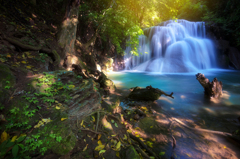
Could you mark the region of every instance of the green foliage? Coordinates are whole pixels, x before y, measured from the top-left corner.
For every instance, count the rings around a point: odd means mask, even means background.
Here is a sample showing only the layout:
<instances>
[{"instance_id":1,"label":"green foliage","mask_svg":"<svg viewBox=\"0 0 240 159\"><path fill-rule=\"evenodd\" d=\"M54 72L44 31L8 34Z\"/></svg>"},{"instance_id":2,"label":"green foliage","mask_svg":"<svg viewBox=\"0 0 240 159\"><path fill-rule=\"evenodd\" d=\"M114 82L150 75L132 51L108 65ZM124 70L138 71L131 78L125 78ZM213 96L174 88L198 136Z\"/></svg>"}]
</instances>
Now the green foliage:
<instances>
[{"instance_id":1,"label":"green foliage","mask_svg":"<svg viewBox=\"0 0 240 159\"><path fill-rule=\"evenodd\" d=\"M40 53L39 56L39 57L34 58L38 61L45 62L47 57L48 57L48 55L44 53Z\"/></svg>"},{"instance_id":2,"label":"green foliage","mask_svg":"<svg viewBox=\"0 0 240 159\"><path fill-rule=\"evenodd\" d=\"M10 81L6 81L6 86L3 88L8 89L12 88L10 87L12 86L8 86L10 85ZM8 84L9 85L7 85L7 84Z\"/></svg>"},{"instance_id":3,"label":"green foliage","mask_svg":"<svg viewBox=\"0 0 240 159\"><path fill-rule=\"evenodd\" d=\"M181 8L179 10L178 14L178 18L190 20L195 21L200 21L202 17L203 17L205 13L206 14L208 10L206 4L203 0L182 0L181 3Z\"/></svg>"},{"instance_id":4,"label":"green foliage","mask_svg":"<svg viewBox=\"0 0 240 159\"><path fill-rule=\"evenodd\" d=\"M223 1L225 0L220 0L216 2L215 1L211 2L206 2L210 9L205 15L204 14L203 20L208 22L210 24L215 23L223 31L225 36L230 40L233 45L240 45L240 1L235 0Z\"/></svg>"},{"instance_id":5,"label":"green foliage","mask_svg":"<svg viewBox=\"0 0 240 159\"><path fill-rule=\"evenodd\" d=\"M10 149L12 146L12 154L15 159L18 156L19 152L19 146L22 150L24 147L24 145L20 143L26 138L25 134L24 136L20 136L19 138L14 141L9 140L11 139L5 140L2 144L1 142L0 148L1 152L0 150L0 157L1 157L5 156L9 148Z\"/></svg>"},{"instance_id":6,"label":"green foliage","mask_svg":"<svg viewBox=\"0 0 240 159\"><path fill-rule=\"evenodd\" d=\"M139 42L138 37L143 34L142 28L151 26L160 23L162 19L167 19L175 17L177 13L177 9L174 8L175 1L169 0L156 1L142 0L118 0L114 1L108 0L91 0L86 2L80 6L80 15L83 21L93 24L99 33L101 38L105 41L110 40L112 44L116 45L116 49L119 54L123 54L123 50L122 46L128 39L127 46L131 46L133 55L138 55L137 51L137 47Z\"/></svg>"}]
</instances>

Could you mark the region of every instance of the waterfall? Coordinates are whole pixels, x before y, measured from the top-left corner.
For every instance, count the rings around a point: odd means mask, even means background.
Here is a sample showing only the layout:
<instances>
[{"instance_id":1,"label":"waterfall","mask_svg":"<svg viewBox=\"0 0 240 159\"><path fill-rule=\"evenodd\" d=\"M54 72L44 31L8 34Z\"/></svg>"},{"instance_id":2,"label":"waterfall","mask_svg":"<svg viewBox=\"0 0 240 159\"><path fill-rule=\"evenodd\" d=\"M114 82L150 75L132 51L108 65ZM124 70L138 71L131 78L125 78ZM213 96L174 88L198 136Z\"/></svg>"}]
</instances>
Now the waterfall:
<instances>
[{"instance_id":1,"label":"waterfall","mask_svg":"<svg viewBox=\"0 0 240 159\"><path fill-rule=\"evenodd\" d=\"M166 73L185 72L194 72L203 69L207 69L216 67L215 49L210 39L206 39L205 22L190 22L186 20L169 20L159 25L145 30L143 35L139 36L139 45L138 50L139 56L133 56L131 53L131 47L127 47L125 51L124 62L125 60L125 69L129 70L146 71Z\"/></svg>"}]
</instances>

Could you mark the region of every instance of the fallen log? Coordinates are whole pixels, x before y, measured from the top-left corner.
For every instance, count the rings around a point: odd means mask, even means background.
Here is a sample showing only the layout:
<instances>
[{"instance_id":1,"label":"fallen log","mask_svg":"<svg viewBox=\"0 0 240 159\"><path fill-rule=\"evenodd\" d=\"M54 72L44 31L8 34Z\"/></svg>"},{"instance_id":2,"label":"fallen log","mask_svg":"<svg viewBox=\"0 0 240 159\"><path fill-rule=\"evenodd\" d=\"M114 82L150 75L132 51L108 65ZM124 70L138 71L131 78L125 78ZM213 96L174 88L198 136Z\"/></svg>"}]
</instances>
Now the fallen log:
<instances>
[{"instance_id":1,"label":"fallen log","mask_svg":"<svg viewBox=\"0 0 240 159\"><path fill-rule=\"evenodd\" d=\"M223 86L221 81L218 81L216 77L214 78L212 82L208 81L210 80L208 79L203 75L205 74L198 73L197 75L196 73L196 78L202 86L203 86L205 95L210 98L219 98L222 94L222 88Z\"/></svg>"},{"instance_id":2,"label":"fallen log","mask_svg":"<svg viewBox=\"0 0 240 159\"><path fill-rule=\"evenodd\" d=\"M159 99L159 98L162 94L171 98L175 98L171 95L173 95L173 91L171 94L168 94L161 90L157 88L154 88L150 85L145 88L135 87L130 89L131 91L131 92L128 97L129 98L134 100L147 101L154 101Z\"/></svg>"}]
</instances>

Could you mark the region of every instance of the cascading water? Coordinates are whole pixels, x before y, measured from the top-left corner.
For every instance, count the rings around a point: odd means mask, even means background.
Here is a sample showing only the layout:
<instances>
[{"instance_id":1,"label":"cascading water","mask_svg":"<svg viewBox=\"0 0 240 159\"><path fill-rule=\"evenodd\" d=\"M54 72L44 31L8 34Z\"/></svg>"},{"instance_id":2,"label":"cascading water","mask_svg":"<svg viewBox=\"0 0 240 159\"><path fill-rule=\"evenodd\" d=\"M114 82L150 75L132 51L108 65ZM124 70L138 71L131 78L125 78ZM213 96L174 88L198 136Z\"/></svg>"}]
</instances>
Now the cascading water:
<instances>
[{"instance_id":1,"label":"cascading water","mask_svg":"<svg viewBox=\"0 0 240 159\"><path fill-rule=\"evenodd\" d=\"M139 36L139 45L138 50L139 56L133 56L131 53L131 48L129 47L125 50L126 54L124 57L125 63L125 69L131 70L146 71L166 73L185 72L194 72L203 69L207 69L211 68L216 67L215 51L211 40L205 38L205 22L191 22L184 20L179 20L175 21L171 20L163 23L163 26L156 26L149 29L145 30L145 35Z\"/></svg>"}]
</instances>

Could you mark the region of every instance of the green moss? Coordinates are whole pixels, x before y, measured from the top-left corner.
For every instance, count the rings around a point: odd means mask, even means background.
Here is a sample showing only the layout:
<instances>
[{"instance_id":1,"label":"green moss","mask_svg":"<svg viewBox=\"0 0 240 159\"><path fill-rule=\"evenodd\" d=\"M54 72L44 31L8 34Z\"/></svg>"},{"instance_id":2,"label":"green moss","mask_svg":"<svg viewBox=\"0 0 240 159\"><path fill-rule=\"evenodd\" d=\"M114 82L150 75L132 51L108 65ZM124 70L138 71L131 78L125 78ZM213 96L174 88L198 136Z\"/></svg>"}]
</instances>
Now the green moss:
<instances>
[{"instance_id":1,"label":"green moss","mask_svg":"<svg viewBox=\"0 0 240 159\"><path fill-rule=\"evenodd\" d=\"M157 92L150 89L137 89L139 88L135 89L130 93L128 97L131 99L136 100L142 100L151 101L158 100L161 94L160 94Z\"/></svg>"},{"instance_id":2,"label":"green moss","mask_svg":"<svg viewBox=\"0 0 240 159\"><path fill-rule=\"evenodd\" d=\"M103 72L101 72L101 76L100 76L98 81L99 81L100 86L103 88L107 88L112 91L115 91L116 88L113 82L109 79L107 77Z\"/></svg>"},{"instance_id":3,"label":"green moss","mask_svg":"<svg viewBox=\"0 0 240 159\"><path fill-rule=\"evenodd\" d=\"M122 156L121 154L122 158L127 159L139 159L140 157L137 152L133 146L129 146L124 152L123 150Z\"/></svg>"},{"instance_id":4,"label":"green moss","mask_svg":"<svg viewBox=\"0 0 240 159\"><path fill-rule=\"evenodd\" d=\"M61 155L65 155L73 149L77 140L74 134L69 126L71 124L67 123L69 121L61 121L60 118L59 118L45 125L44 128L40 128L39 131L44 136L44 134L47 134L47 136L45 136L44 139L43 147L47 147L55 153ZM51 134L53 134L57 137L61 137L63 139L59 142L56 138L51 137Z\"/></svg>"},{"instance_id":5,"label":"green moss","mask_svg":"<svg viewBox=\"0 0 240 159\"><path fill-rule=\"evenodd\" d=\"M15 76L12 73L7 65L1 64L0 65L0 102L3 103L7 98L8 100L10 96L9 89L13 88L16 82Z\"/></svg>"},{"instance_id":6,"label":"green moss","mask_svg":"<svg viewBox=\"0 0 240 159\"><path fill-rule=\"evenodd\" d=\"M139 127L143 130L148 134L161 134L159 133L166 134L168 131L163 127L159 127L159 125L155 120L155 119L150 117L146 117L142 119L141 119L139 123Z\"/></svg>"},{"instance_id":7,"label":"green moss","mask_svg":"<svg viewBox=\"0 0 240 159\"><path fill-rule=\"evenodd\" d=\"M19 131L17 130L25 131L28 129L29 129L34 125L36 120L39 120L39 116L35 114L38 110L36 108L36 107L30 106L30 102L26 100L20 96L16 96L13 101L12 99L10 102L10 105L8 106L6 111L8 112L7 118L6 118L8 122L4 124L5 129L9 131ZM27 116L27 114L30 115L32 116ZM27 113L28 112L30 113Z\"/></svg>"},{"instance_id":8,"label":"green moss","mask_svg":"<svg viewBox=\"0 0 240 159\"><path fill-rule=\"evenodd\" d=\"M61 59L59 55L56 50L53 50L52 52L54 56L55 59L54 64L56 66L58 66L60 62Z\"/></svg>"}]
</instances>

